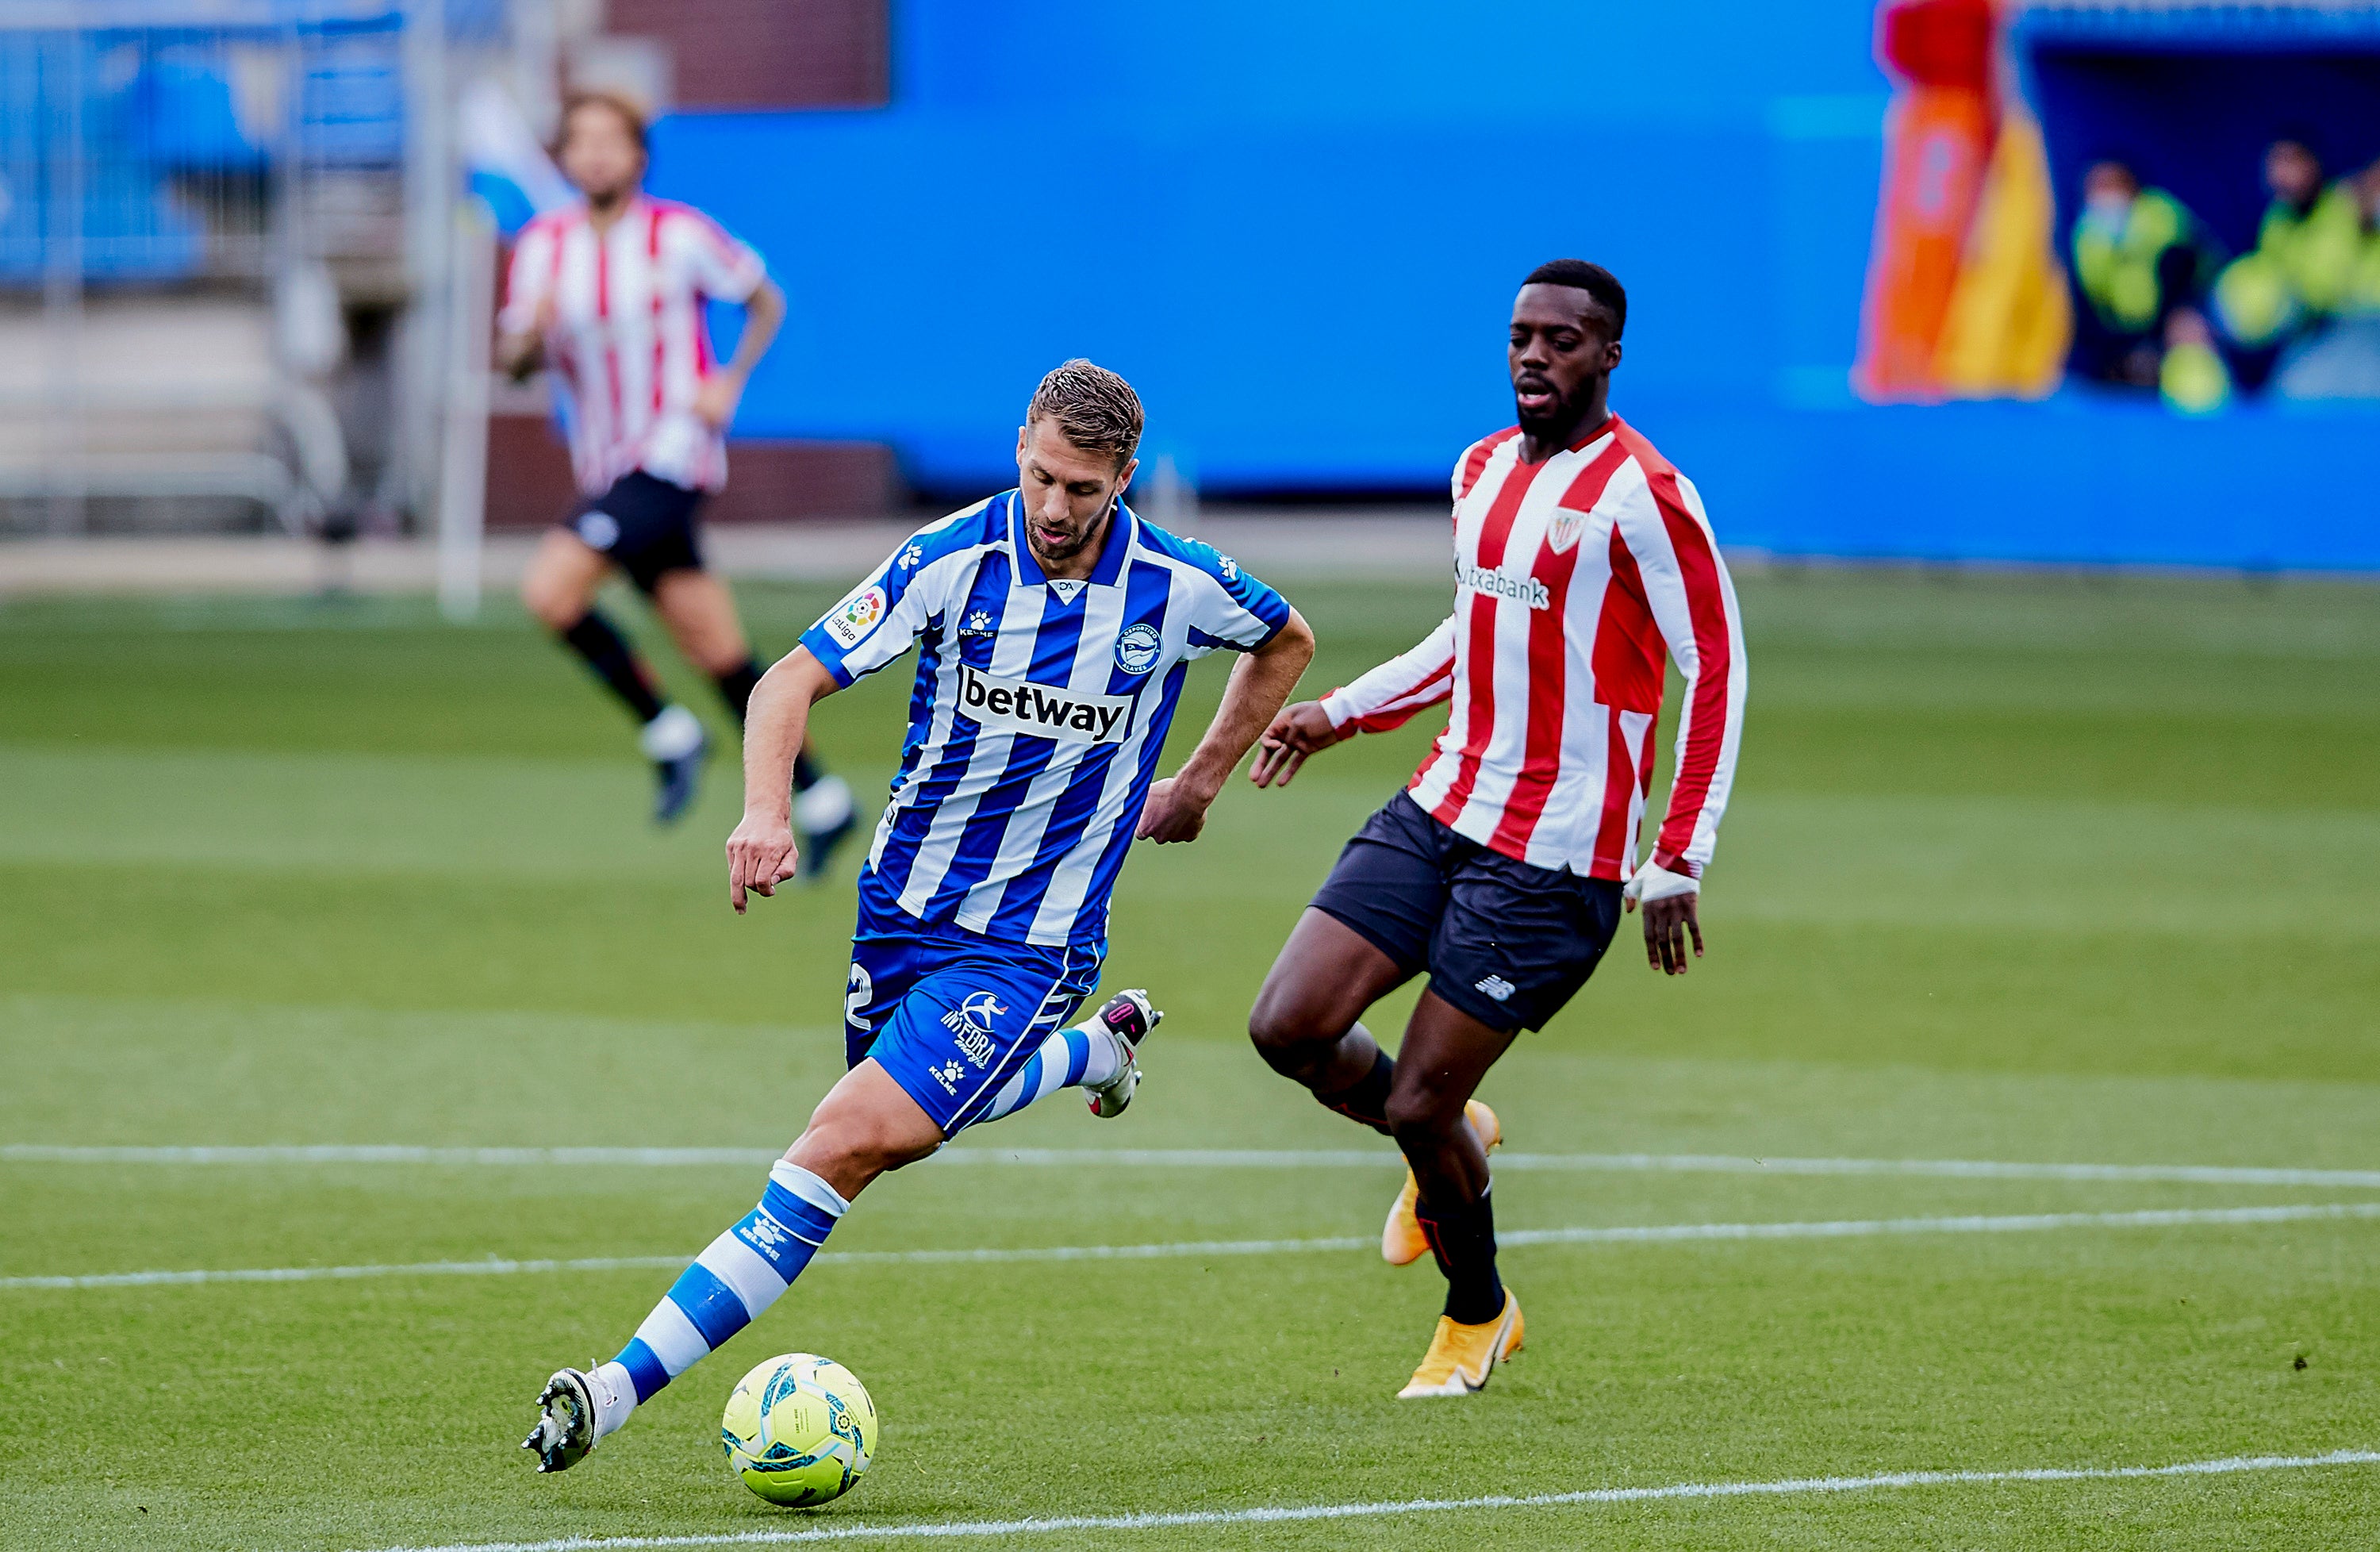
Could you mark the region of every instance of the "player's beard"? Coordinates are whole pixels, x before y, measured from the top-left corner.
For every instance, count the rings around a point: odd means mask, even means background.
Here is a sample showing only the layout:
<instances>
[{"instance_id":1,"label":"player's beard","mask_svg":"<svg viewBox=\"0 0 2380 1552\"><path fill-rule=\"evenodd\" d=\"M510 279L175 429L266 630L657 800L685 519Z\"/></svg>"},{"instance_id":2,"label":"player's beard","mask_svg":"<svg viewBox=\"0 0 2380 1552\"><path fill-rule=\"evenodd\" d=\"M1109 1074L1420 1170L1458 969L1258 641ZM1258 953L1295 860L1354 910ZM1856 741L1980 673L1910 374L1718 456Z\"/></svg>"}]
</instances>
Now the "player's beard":
<instances>
[{"instance_id":1,"label":"player's beard","mask_svg":"<svg viewBox=\"0 0 2380 1552\"><path fill-rule=\"evenodd\" d=\"M1027 543L1036 559L1045 566L1064 564L1076 558L1103 529L1111 517L1113 508L1112 504L1096 518L1083 527L1072 541L1053 550L1044 549L1037 528L1029 519L1026 525Z\"/></svg>"},{"instance_id":2,"label":"player's beard","mask_svg":"<svg viewBox=\"0 0 2380 1552\"><path fill-rule=\"evenodd\" d=\"M584 191L590 209L599 215L608 217L615 215L625 209L637 191L638 185L632 180L599 191Z\"/></svg>"},{"instance_id":3,"label":"player's beard","mask_svg":"<svg viewBox=\"0 0 2380 1552\"><path fill-rule=\"evenodd\" d=\"M1549 410L1534 414L1521 407L1516 401L1516 421L1523 431L1541 443L1566 439L1579 428L1591 396L1592 382L1585 382L1576 385L1567 394L1558 397Z\"/></svg>"}]
</instances>

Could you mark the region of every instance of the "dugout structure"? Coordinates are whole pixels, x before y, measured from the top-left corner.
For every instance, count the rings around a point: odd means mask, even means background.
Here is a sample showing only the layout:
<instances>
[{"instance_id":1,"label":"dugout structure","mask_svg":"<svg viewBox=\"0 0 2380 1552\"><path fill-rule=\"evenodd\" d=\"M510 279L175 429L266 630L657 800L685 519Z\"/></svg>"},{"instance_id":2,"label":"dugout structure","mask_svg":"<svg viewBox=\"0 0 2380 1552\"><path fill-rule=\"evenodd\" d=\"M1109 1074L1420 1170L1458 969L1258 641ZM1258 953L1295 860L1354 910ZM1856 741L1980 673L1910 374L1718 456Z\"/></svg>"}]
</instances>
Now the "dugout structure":
<instances>
[{"instance_id":1,"label":"dugout structure","mask_svg":"<svg viewBox=\"0 0 2380 1552\"><path fill-rule=\"evenodd\" d=\"M2268 198L2261 185L2261 161L2269 143L2284 136L2308 143L2335 178L2380 160L2380 5L2169 6L2033 5L2017 16L2012 50L2043 130L2062 233L2072 224L2087 164L2103 157L2124 161L2149 185L2171 190L2234 253L2251 249Z\"/></svg>"}]
</instances>

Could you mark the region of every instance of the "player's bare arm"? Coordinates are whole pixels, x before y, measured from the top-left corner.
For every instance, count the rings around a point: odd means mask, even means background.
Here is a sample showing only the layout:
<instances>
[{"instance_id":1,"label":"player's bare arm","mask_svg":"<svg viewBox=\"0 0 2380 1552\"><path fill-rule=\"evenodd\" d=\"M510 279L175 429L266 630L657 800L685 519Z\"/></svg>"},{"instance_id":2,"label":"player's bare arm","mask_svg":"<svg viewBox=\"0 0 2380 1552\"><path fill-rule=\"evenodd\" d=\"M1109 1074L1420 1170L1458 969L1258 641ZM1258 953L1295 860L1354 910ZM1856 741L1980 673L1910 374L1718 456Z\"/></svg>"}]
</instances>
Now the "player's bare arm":
<instances>
[{"instance_id":1,"label":"player's bare arm","mask_svg":"<svg viewBox=\"0 0 2380 1552\"><path fill-rule=\"evenodd\" d=\"M732 358L700 384L691 406L695 413L713 429L724 430L732 420L750 375L777 335L787 311L783 293L773 281L764 280L744 305L743 329Z\"/></svg>"},{"instance_id":2,"label":"player's bare arm","mask_svg":"<svg viewBox=\"0 0 2380 1552\"><path fill-rule=\"evenodd\" d=\"M804 744L811 705L839 688L832 675L807 649L798 647L764 673L751 697L745 738L746 805L743 818L727 841L731 905L739 914L746 913L747 891L772 897L776 885L796 876L798 853L791 824L791 786L795 759Z\"/></svg>"},{"instance_id":3,"label":"player's bare arm","mask_svg":"<svg viewBox=\"0 0 2380 1552\"><path fill-rule=\"evenodd\" d=\"M1137 825L1136 837L1162 843L1195 840L1202 830L1206 813L1229 777L1265 729L1285 714L1281 709L1312 659L1316 644L1309 626L1293 608L1280 633L1235 663L1219 710L1190 758L1174 776L1154 783Z\"/></svg>"}]
</instances>

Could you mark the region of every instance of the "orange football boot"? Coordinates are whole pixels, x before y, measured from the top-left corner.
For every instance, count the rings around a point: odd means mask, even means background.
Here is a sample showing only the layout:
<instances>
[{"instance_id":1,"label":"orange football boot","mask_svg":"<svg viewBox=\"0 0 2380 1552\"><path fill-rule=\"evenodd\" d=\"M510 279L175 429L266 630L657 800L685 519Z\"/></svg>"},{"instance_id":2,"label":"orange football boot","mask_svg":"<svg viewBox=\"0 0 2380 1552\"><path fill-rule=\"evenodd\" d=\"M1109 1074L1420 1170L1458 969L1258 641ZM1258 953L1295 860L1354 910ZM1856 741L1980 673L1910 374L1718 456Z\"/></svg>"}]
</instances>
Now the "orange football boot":
<instances>
[{"instance_id":1,"label":"orange football boot","mask_svg":"<svg viewBox=\"0 0 2380 1552\"><path fill-rule=\"evenodd\" d=\"M1467 1396L1484 1389L1497 1365L1508 1360L1522 1348L1525 1327L1516 1297L1508 1290L1503 1309L1496 1319L1479 1325L1462 1325L1441 1315L1426 1357L1398 1399Z\"/></svg>"}]
</instances>

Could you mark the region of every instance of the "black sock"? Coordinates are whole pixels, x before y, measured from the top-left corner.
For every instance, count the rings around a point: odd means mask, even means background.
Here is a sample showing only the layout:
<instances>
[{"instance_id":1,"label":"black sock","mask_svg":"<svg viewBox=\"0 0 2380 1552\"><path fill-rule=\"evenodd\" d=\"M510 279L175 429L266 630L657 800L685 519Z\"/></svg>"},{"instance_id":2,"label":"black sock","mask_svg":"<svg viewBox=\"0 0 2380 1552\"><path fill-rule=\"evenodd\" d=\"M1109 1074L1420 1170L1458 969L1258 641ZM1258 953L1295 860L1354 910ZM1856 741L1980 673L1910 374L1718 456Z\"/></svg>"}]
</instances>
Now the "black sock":
<instances>
[{"instance_id":1,"label":"black sock","mask_svg":"<svg viewBox=\"0 0 2380 1552\"><path fill-rule=\"evenodd\" d=\"M1349 1087L1328 1094L1317 1093L1316 1097L1324 1107L1387 1135L1390 1131L1384 1112L1395 1071L1393 1061L1384 1050L1377 1052L1374 1066L1365 1077Z\"/></svg>"},{"instance_id":2,"label":"black sock","mask_svg":"<svg viewBox=\"0 0 2380 1552\"><path fill-rule=\"evenodd\" d=\"M793 786L796 793L806 791L821 779L824 772L805 748L796 752L793 770Z\"/></svg>"},{"instance_id":3,"label":"black sock","mask_svg":"<svg viewBox=\"0 0 2380 1552\"><path fill-rule=\"evenodd\" d=\"M656 681L626 641L601 612L591 610L567 629L559 633L563 641L576 651L641 722L649 722L663 709Z\"/></svg>"},{"instance_id":4,"label":"black sock","mask_svg":"<svg viewBox=\"0 0 2380 1552\"><path fill-rule=\"evenodd\" d=\"M1443 1314L1463 1325L1480 1325L1496 1319L1503 1308L1506 1295L1497 1270L1492 1204L1485 1192L1476 1201L1440 1207L1425 1196L1416 1203L1416 1219L1449 1284Z\"/></svg>"},{"instance_id":5,"label":"black sock","mask_svg":"<svg viewBox=\"0 0 2380 1552\"><path fill-rule=\"evenodd\" d=\"M741 727L746 720L750 697L761 676L762 671L757 659L747 658L742 664L714 677L719 694Z\"/></svg>"}]
</instances>

